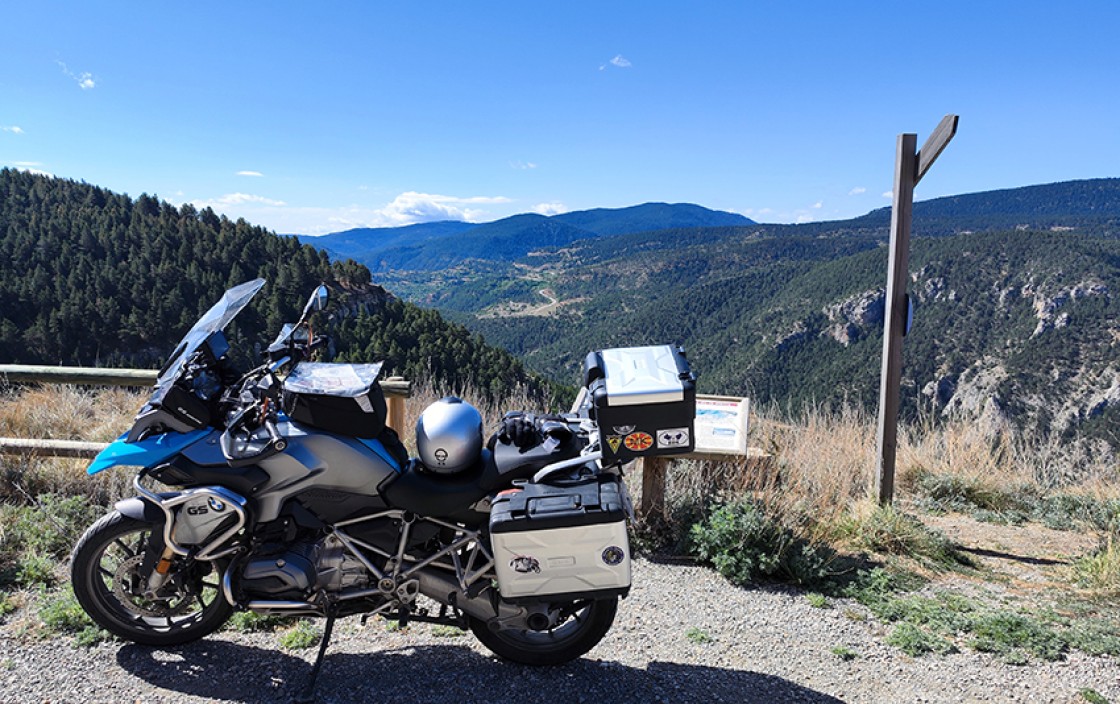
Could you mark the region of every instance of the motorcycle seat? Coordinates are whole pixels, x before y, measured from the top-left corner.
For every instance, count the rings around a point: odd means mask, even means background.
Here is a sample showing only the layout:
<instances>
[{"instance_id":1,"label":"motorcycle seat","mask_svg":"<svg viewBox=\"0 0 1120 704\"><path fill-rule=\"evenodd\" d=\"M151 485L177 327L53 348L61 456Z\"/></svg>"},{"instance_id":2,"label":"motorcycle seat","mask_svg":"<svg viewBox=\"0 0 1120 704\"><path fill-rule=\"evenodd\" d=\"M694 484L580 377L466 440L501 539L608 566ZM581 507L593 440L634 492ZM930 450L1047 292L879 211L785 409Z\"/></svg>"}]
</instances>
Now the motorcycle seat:
<instances>
[{"instance_id":1,"label":"motorcycle seat","mask_svg":"<svg viewBox=\"0 0 1120 704\"><path fill-rule=\"evenodd\" d=\"M497 443L493 452L484 448L474 465L462 472L448 475L429 473L418 460L411 461L404 471L381 488L381 493L390 506L427 516L442 517L454 515L465 511L482 499L507 486L515 479L528 479L546 465L578 455L580 446L573 440L555 447L545 444L522 450L513 445Z\"/></svg>"}]
</instances>

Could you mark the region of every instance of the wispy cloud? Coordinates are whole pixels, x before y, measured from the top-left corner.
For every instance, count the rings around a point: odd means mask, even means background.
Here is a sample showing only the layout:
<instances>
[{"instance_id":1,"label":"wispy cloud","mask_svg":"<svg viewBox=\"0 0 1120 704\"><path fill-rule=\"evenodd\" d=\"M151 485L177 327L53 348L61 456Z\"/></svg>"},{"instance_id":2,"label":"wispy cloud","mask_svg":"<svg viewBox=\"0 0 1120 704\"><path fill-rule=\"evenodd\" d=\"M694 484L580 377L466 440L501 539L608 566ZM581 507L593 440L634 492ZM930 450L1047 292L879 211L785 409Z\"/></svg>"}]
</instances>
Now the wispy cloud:
<instances>
[{"instance_id":1,"label":"wispy cloud","mask_svg":"<svg viewBox=\"0 0 1120 704\"><path fill-rule=\"evenodd\" d=\"M882 197L887 198L893 198L893 191L886 191L882 193Z\"/></svg>"},{"instance_id":2,"label":"wispy cloud","mask_svg":"<svg viewBox=\"0 0 1120 704\"><path fill-rule=\"evenodd\" d=\"M286 205L284 201L272 199L263 196L248 194L238 192L221 196L215 199L207 200L199 200L191 201L191 204L198 208L203 208L210 207L216 209L223 209L229 206L236 206L249 204L256 205L263 205L275 207L282 207Z\"/></svg>"},{"instance_id":3,"label":"wispy cloud","mask_svg":"<svg viewBox=\"0 0 1120 704\"><path fill-rule=\"evenodd\" d=\"M0 131L21 135L25 133L21 127L13 125L14 126L0 126Z\"/></svg>"},{"instance_id":4,"label":"wispy cloud","mask_svg":"<svg viewBox=\"0 0 1120 704\"><path fill-rule=\"evenodd\" d=\"M570 209L562 203L556 202L551 202L549 203L541 203L536 205L531 208L531 212L547 216L550 216L568 212Z\"/></svg>"},{"instance_id":5,"label":"wispy cloud","mask_svg":"<svg viewBox=\"0 0 1120 704\"><path fill-rule=\"evenodd\" d=\"M867 191L866 187L858 186L851 189L848 194L850 196L854 196L862 194Z\"/></svg>"},{"instance_id":6,"label":"wispy cloud","mask_svg":"<svg viewBox=\"0 0 1120 704\"><path fill-rule=\"evenodd\" d=\"M517 170L532 170L537 168L537 164L533 162L511 161L510 163L510 167Z\"/></svg>"},{"instance_id":7,"label":"wispy cloud","mask_svg":"<svg viewBox=\"0 0 1120 704\"><path fill-rule=\"evenodd\" d=\"M400 194L383 206L375 207L354 204L340 207L300 206L261 196L242 193L233 193L210 199L190 201L197 208L209 207L232 218L242 217L250 222L274 229L279 232L315 235L361 227L391 227L444 220L459 220L477 223L492 218L488 207L513 202L509 198L498 196L481 196L463 197L422 193L411 191Z\"/></svg>"},{"instance_id":8,"label":"wispy cloud","mask_svg":"<svg viewBox=\"0 0 1120 704\"><path fill-rule=\"evenodd\" d=\"M238 171L236 175L240 176L253 177L263 177L263 173L258 171L248 170L241 170L243 171Z\"/></svg>"},{"instance_id":9,"label":"wispy cloud","mask_svg":"<svg viewBox=\"0 0 1120 704\"><path fill-rule=\"evenodd\" d=\"M16 162L10 162L11 167L17 170L32 174L53 177L55 174L39 168L43 165L39 162L18 161Z\"/></svg>"},{"instance_id":10,"label":"wispy cloud","mask_svg":"<svg viewBox=\"0 0 1120 704\"><path fill-rule=\"evenodd\" d=\"M821 209L823 206L823 201L819 201L810 206L814 209Z\"/></svg>"},{"instance_id":11,"label":"wispy cloud","mask_svg":"<svg viewBox=\"0 0 1120 704\"><path fill-rule=\"evenodd\" d=\"M632 67L632 62L624 57L620 53L606 63L600 65L599 70L601 71L605 70L608 66L613 66L619 68L628 68Z\"/></svg>"},{"instance_id":12,"label":"wispy cloud","mask_svg":"<svg viewBox=\"0 0 1120 704\"><path fill-rule=\"evenodd\" d=\"M75 81L82 90L86 90L93 89L96 85L93 75L88 72L75 73L69 69L65 63L60 60L56 62L64 74Z\"/></svg>"}]
</instances>

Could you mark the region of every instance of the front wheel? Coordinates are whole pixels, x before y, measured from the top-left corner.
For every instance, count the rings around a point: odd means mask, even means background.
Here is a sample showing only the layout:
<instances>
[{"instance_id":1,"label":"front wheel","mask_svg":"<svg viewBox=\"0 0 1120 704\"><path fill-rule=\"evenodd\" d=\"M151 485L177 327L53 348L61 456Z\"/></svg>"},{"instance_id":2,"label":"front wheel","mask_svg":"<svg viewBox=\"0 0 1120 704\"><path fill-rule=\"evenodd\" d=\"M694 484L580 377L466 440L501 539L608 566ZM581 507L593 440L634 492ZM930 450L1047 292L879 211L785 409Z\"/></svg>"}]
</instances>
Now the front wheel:
<instances>
[{"instance_id":1,"label":"front wheel","mask_svg":"<svg viewBox=\"0 0 1120 704\"><path fill-rule=\"evenodd\" d=\"M76 598L86 612L97 624L121 638L145 645L162 646L178 645L202 638L223 625L233 609L223 597L219 586L220 568L215 563L190 561L177 556L170 568L168 581L153 595L144 595L148 579L141 568L152 531L160 529L157 525L127 517L115 511L100 519L87 530L75 547L71 558L72 584Z\"/></svg>"},{"instance_id":2,"label":"front wheel","mask_svg":"<svg viewBox=\"0 0 1120 704\"><path fill-rule=\"evenodd\" d=\"M470 626L473 633L484 646L501 657L514 662L533 666L560 665L582 656L594 647L608 632L616 615L618 600L616 596L611 599L578 601L570 604L558 605L553 609L557 624L545 630L515 629L491 631L484 620L470 617Z\"/></svg>"}]
</instances>

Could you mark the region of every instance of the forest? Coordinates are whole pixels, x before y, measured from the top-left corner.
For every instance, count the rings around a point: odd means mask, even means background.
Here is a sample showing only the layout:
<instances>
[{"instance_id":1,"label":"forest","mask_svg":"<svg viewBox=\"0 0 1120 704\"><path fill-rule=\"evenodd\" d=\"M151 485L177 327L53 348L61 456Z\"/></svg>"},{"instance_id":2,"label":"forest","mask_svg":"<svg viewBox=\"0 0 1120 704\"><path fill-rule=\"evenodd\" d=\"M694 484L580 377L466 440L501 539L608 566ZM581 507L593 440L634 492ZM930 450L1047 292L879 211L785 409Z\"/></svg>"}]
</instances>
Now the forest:
<instances>
[{"instance_id":1,"label":"forest","mask_svg":"<svg viewBox=\"0 0 1120 704\"><path fill-rule=\"evenodd\" d=\"M82 183L3 168L0 172L0 362L157 368L181 335L229 287L260 276L269 284L227 331L235 349L250 350L271 340L284 322L295 321L309 292L322 281L332 287L340 311L331 327L339 360L385 361L384 372L455 389L470 385L490 395L523 390L535 397L549 398L559 387L530 373L518 359L436 313L399 300L371 283L368 268L352 261L331 261L327 254L239 219L235 221L187 204L177 207L146 193L134 198Z\"/></svg>"}]
</instances>

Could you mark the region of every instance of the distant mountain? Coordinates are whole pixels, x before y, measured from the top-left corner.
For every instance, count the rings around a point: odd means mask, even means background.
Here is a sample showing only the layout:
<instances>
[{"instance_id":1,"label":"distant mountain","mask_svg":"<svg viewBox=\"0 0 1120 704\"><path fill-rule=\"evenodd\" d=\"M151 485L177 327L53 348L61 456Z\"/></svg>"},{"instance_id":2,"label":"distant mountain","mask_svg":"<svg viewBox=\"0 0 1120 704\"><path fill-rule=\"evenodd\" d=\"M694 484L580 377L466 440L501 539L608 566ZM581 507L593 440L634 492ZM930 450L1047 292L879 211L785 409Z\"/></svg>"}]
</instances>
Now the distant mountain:
<instances>
[{"instance_id":1,"label":"distant mountain","mask_svg":"<svg viewBox=\"0 0 1120 704\"><path fill-rule=\"evenodd\" d=\"M855 403L872 409L878 398L889 210L850 220L806 224L670 229L584 239L507 264L473 261L428 276L420 272L378 274L378 280L404 296L433 305L557 379L572 379L585 351L610 347L677 342L686 346L702 392L748 395L757 401L794 409L817 403ZM909 287L917 318L904 347L903 412L912 419L921 413L979 418L989 425L1031 428L1065 437L1101 437L1120 449L1120 295L1120 178L1067 183L937 199L916 204Z\"/></svg>"},{"instance_id":2,"label":"distant mountain","mask_svg":"<svg viewBox=\"0 0 1120 704\"><path fill-rule=\"evenodd\" d=\"M751 225L752 221L738 214L712 210L691 204L649 203L626 208L579 211L552 216L522 214L487 223L475 224L452 221L420 224L396 228L358 229L316 237L301 236L300 241L323 250L338 258L351 258L379 272L399 270L438 271L472 259L496 262L509 262L540 249L562 247L575 241L669 228L732 226Z\"/></svg>"},{"instance_id":3,"label":"distant mountain","mask_svg":"<svg viewBox=\"0 0 1120 704\"><path fill-rule=\"evenodd\" d=\"M1034 229L1092 224L1100 226L1120 224L1120 177L1062 182L938 198L914 203L914 233L919 234L948 234L965 229L1029 228ZM878 209L851 222L889 225L891 210L887 207Z\"/></svg>"},{"instance_id":4,"label":"distant mountain","mask_svg":"<svg viewBox=\"0 0 1120 704\"><path fill-rule=\"evenodd\" d=\"M646 203L641 205L618 209L596 209L572 212L556 215L552 219L602 236L619 235L641 232L679 228L737 226L752 225L753 221L739 214L712 210L693 204Z\"/></svg>"},{"instance_id":5,"label":"distant mountain","mask_svg":"<svg viewBox=\"0 0 1120 704\"><path fill-rule=\"evenodd\" d=\"M391 228L360 228L319 236L298 236L301 242L326 251L337 258L351 258L358 260L371 256L375 253L389 248L413 245L433 239L454 235L472 229L475 224L457 221L438 221Z\"/></svg>"}]
</instances>

